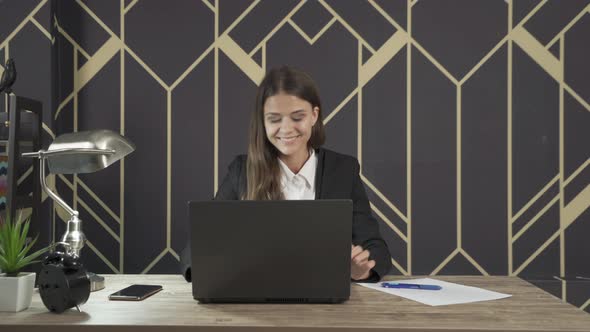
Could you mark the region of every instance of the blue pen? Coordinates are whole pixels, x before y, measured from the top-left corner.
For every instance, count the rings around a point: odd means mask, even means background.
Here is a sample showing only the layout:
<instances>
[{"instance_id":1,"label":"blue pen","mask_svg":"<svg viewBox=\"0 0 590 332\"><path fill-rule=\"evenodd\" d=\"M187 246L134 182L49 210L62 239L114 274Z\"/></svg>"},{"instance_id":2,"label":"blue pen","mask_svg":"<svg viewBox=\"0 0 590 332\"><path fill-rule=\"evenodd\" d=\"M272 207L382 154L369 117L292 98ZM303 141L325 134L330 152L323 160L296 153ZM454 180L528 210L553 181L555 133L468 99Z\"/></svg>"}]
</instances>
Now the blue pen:
<instances>
[{"instance_id":1,"label":"blue pen","mask_svg":"<svg viewBox=\"0 0 590 332\"><path fill-rule=\"evenodd\" d=\"M437 285L415 284L402 283L390 282L384 282L380 285L385 288L389 288L410 289L431 290L438 290L442 289L442 287Z\"/></svg>"}]
</instances>

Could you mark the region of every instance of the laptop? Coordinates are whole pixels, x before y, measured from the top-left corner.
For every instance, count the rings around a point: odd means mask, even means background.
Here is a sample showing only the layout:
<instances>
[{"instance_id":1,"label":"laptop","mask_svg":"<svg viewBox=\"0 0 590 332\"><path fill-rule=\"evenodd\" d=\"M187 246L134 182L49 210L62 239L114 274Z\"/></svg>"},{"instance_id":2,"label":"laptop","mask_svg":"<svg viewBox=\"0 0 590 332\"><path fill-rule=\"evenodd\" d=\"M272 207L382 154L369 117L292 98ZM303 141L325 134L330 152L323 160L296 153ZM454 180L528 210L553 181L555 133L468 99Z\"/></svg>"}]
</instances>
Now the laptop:
<instances>
[{"instance_id":1,"label":"laptop","mask_svg":"<svg viewBox=\"0 0 590 332\"><path fill-rule=\"evenodd\" d=\"M338 303L348 300L350 293L350 261L352 222L352 200L283 200L279 201L189 201L189 215L191 236L192 280L193 297L201 303Z\"/></svg>"}]
</instances>

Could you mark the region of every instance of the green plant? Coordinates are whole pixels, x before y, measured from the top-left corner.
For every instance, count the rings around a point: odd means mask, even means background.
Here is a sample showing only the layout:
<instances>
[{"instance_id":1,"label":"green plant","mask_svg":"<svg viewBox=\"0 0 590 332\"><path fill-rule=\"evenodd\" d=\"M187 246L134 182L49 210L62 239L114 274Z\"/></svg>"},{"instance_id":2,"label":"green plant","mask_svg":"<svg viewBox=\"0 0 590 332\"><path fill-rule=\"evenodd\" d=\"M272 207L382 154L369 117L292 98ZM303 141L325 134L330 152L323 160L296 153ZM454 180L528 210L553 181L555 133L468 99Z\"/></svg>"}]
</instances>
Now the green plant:
<instances>
[{"instance_id":1,"label":"green plant","mask_svg":"<svg viewBox=\"0 0 590 332\"><path fill-rule=\"evenodd\" d=\"M36 259L48 249L44 248L29 254L29 252L37 241L37 236L27 244L27 236L29 229L30 219L28 216L24 221L19 217L14 223L9 216L4 220L0 217L0 269L8 276L14 276L18 275L19 271L26 266L37 262Z\"/></svg>"}]
</instances>

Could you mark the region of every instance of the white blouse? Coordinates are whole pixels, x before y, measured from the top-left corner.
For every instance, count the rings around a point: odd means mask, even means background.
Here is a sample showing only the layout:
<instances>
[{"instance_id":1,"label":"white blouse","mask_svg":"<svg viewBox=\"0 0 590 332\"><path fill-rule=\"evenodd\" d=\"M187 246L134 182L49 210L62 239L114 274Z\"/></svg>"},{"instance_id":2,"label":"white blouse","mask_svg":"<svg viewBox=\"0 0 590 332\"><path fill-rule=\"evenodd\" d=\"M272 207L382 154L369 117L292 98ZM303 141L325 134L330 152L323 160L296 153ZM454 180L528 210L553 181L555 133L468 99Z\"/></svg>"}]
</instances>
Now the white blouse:
<instances>
[{"instance_id":1,"label":"white blouse","mask_svg":"<svg viewBox=\"0 0 590 332\"><path fill-rule=\"evenodd\" d=\"M311 200L315 199L315 177L317 165L317 157L314 150L311 148L310 156L298 173L294 174L284 162L279 159L279 163L281 171L281 189L285 199L288 200Z\"/></svg>"}]
</instances>

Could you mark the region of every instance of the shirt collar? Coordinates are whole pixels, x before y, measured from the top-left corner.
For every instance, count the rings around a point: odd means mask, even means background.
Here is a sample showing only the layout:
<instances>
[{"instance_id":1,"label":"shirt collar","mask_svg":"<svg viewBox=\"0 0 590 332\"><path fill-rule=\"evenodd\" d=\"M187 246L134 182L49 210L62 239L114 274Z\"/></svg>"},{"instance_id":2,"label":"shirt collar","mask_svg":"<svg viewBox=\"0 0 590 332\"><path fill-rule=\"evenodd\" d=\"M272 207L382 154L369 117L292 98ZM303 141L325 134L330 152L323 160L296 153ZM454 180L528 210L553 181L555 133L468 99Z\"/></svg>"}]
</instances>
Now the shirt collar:
<instances>
[{"instance_id":1,"label":"shirt collar","mask_svg":"<svg viewBox=\"0 0 590 332\"><path fill-rule=\"evenodd\" d=\"M282 177L290 180L298 174L302 176L306 181L309 188L313 188L314 184L316 170L317 164L317 158L314 149L310 149L310 155L308 159L300 170L297 174L293 173L285 163L278 157ZM282 181L284 187L286 182Z\"/></svg>"}]
</instances>

